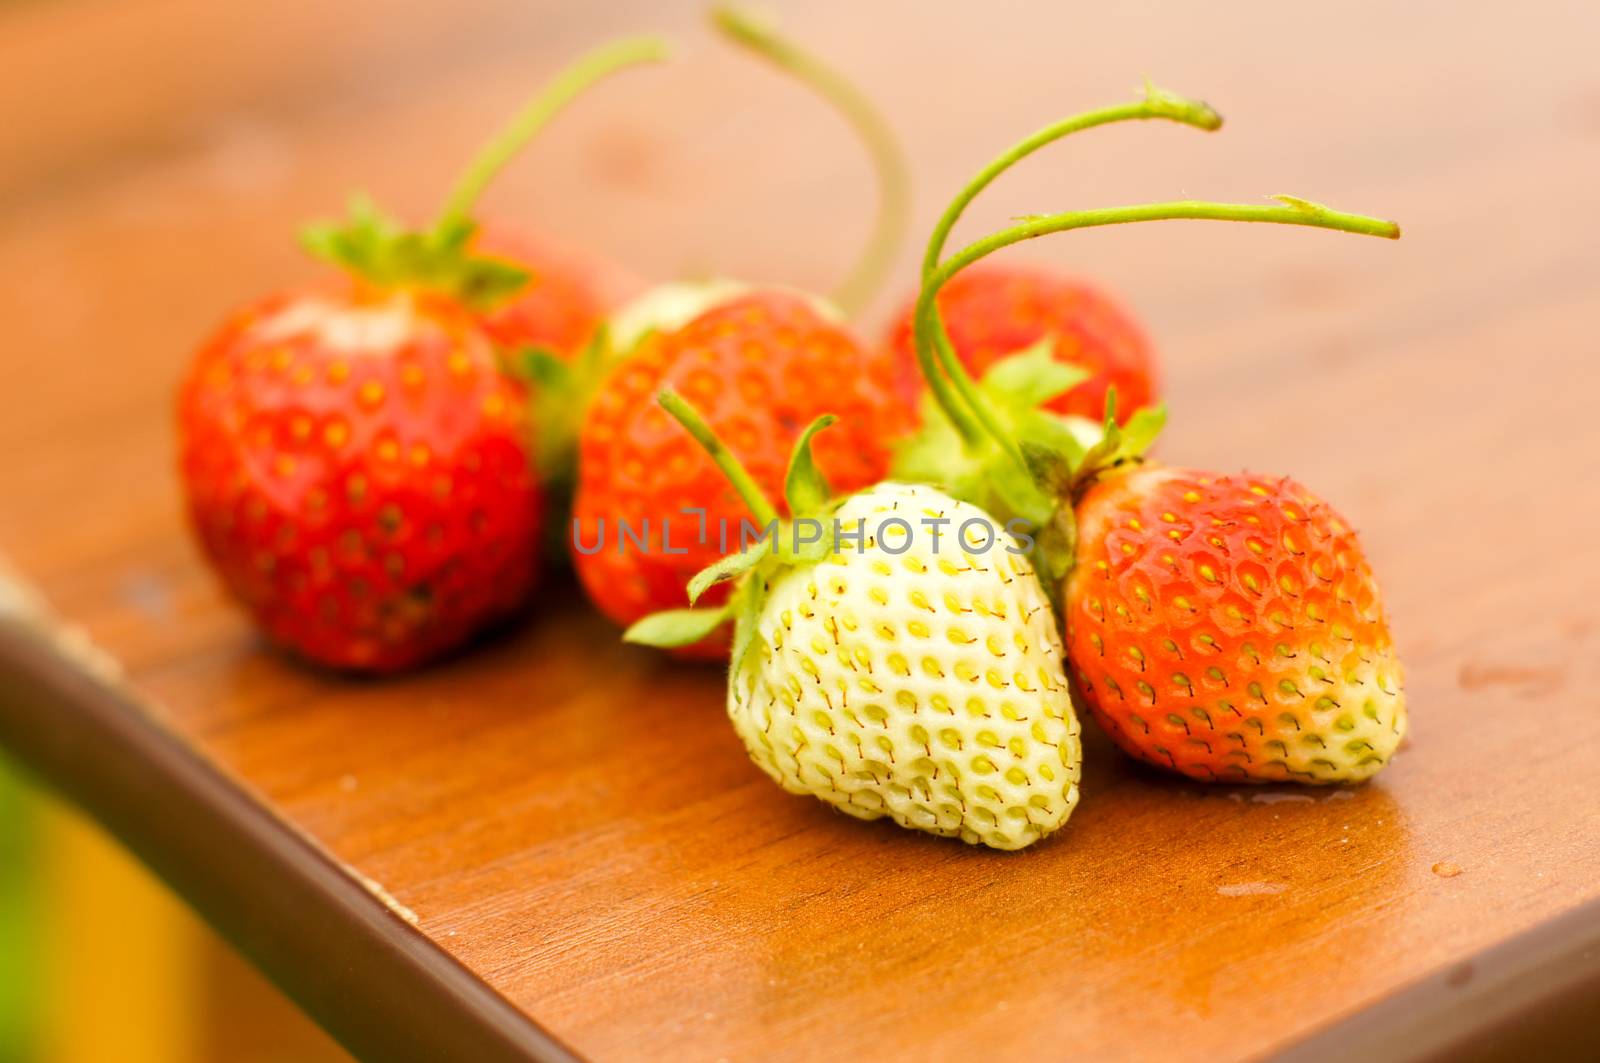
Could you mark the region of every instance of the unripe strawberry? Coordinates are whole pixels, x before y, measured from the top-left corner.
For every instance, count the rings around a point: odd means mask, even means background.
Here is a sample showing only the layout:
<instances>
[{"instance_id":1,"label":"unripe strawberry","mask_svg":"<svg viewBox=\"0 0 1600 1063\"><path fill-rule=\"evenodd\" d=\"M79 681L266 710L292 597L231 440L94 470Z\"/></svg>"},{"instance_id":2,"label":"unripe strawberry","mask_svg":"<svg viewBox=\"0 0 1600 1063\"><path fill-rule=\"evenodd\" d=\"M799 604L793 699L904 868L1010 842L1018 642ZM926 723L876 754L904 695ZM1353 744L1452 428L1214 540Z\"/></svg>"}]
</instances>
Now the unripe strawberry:
<instances>
[{"instance_id":1,"label":"unripe strawberry","mask_svg":"<svg viewBox=\"0 0 1600 1063\"><path fill-rule=\"evenodd\" d=\"M731 720L757 765L790 792L811 794L860 819L888 817L903 826L1003 849L1021 849L1061 826L1076 803L1080 750L1056 620L1023 546L980 509L925 486L882 482L835 504L811 454L812 436L835 421L830 415L816 419L798 439L785 479L785 500L793 522L779 524L777 510L737 459L682 397L666 391L659 401L702 446L763 527L772 522L779 531L714 563L688 583L691 602L720 581L737 581L725 604L657 613L629 628L628 640L663 647L691 645L732 618L736 620L727 705Z\"/></svg>"},{"instance_id":2,"label":"unripe strawberry","mask_svg":"<svg viewBox=\"0 0 1600 1063\"><path fill-rule=\"evenodd\" d=\"M1366 779L1386 765L1406 732L1402 670L1383 613L1380 592L1353 530L1331 507L1292 479L1148 467L1110 474L1090 489L1077 508L1078 540L1074 568L1064 587L1063 609L1073 673L1085 703L1119 746L1144 761L1206 781L1352 782Z\"/></svg>"},{"instance_id":3,"label":"unripe strawberry","mask_svg":"<svg viewBox=\"0 0 1600 1063\"><path fill-rule=\"evenodd\" d=\"M756 764L789 792L812 795L860 819L887 816L902 826L1002 849L1021 849L1063 825L1077 802L1080 761L1079 730L1062 667L1062 648L1053 612L1026 556L986 513L929 487L883 483L847 499L836 516L846 530L863 521L869 538L862 549L847 542L823 561L784 569L772 580L751 647L730 677L727 711ZM923 517L949 521L936 548ZM910 533L894 525L874 539L885 518L909 519ZM963 544L957 535L964 525L972 533Z\"/></svg>"}]
</instances>

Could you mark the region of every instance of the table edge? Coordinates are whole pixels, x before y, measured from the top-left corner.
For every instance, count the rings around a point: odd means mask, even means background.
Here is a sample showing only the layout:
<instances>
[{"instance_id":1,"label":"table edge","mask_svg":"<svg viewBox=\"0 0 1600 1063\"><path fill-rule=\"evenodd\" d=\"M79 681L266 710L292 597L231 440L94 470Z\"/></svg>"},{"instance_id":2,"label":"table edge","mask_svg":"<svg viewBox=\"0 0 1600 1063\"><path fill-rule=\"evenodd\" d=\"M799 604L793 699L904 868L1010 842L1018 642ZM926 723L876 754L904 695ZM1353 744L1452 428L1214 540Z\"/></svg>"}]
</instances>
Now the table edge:
<instances>
[{"instance_id":1,"label":"table edge","mask_svg":"<svg viewBox=\"0 0 1600 1063\"><path fill-rule=\"evenodd\" d=\"M299 1006L359 1059L574 1061L577 1054L411 925L394 901L282 819L161 723L111 659L79 633L52 622L27 591L0 571L0 743L42 780L88 813L167 883ZM1284 1047L1266 1049L1267 1058L1292 1063L1347 1059L1356 1054L1383 1060L1498 1058L1533 1045L1576 1044L1598 1024L1586 1018L1600 1006L1600 901L1591 901L1445 967ZM271 892L258 887L269 878L280 886Z\"/></svg>"},{"instance_id":2,"label":"table edge","mask_svg":"<svg viewBox=\"0 0 1600 1063\"><path fill-rule=\"evenodd\" d=\"M1600 900L1591 900L1448 965L1318 1029L1286 1048L1267 1054L1274 1063L1315 1063L1338 1059L1429 1061L1584 1058L1594 1051L1600 1031Z\"/></svg>"},{"instance_id":3,"label":"table edge","mask_svg":"<svg viewBox=\"0 0 1600 1063\"><path fill-rule=\"evenodd\" d=\"M78 632L57 625L41 612L15 608L31 596L0 574L0 742L30 773L95 819L176 892L303 1010L358 1059L574 1062L576 1054L409 923L397 904L283 820L156 719L114 663Z\"/></svg>"}]
</instances>

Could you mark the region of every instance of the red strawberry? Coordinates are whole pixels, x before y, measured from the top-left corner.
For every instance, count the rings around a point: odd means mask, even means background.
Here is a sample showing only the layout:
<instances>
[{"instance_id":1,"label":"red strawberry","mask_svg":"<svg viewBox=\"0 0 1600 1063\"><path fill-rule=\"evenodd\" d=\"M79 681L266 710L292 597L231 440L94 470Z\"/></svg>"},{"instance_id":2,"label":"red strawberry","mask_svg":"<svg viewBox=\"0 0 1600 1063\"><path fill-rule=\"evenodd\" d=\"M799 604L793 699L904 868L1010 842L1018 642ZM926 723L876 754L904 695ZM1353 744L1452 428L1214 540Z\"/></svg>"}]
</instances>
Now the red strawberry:
<instances>
[{"instance_id":1,"label":"red strawberry","mask_svg":"<svg viewBox=\"0 0 1600 1063\"><path fill-rule=\"evenodd\" d=\"M1092 284L1059 275L1043 267L984 263L959 273L940 291L937 302L951 344L967 370L979 377L1001 358L1027 349L1047 337L1053 337L1056 361L1088 371L1090 377L1044 404L1047 410L1099 420L1109 390L1114 387L1125 415L1157 401L1159 389L1157 358L1151 344L1133 316ZM921 387L914 342L914 301L895 321L887 340L913 393Z\"/></svg>"},{"instance_id":2,"label":"red strawberry","mask_svg":"<svg viewBox=\"0 0 1600 1063\"><path fill-rule=\"evenodd\" d=\"M470 167L433 228L411 232L359 199L347 224L318 226L306 232L307 249L345 270L344 283L269 298L232 318L198 354L180 394L178 414L182 475L193 525L221 578L272 637L314 661L335 667L385 671L419 664L453 647L524 599L533 581L542 507L524 386L502 372L500 343L535 343L559 357L569 355L592 333L599 308L589 273L532 261L530 271L509 260L505 236L480 238L470 208L486 183L543 122L589 83L619 68L663 56L662 44L642 38L593 52L563 75ZM548 253L514 249L508 253L524 259Z\"/></svg>"},{"instance_id":3,"label":"red strawberry","mask_svg":"<svg viewBox=\"0 0 1600 1063\"><path fill-rule=\"evenodd\" d=\"M678 390L696 405L767 493L781 495L787 460L803 429L823 413L838 413L841 425L816 447L821 471L843 492L882 480L893 442L909 429L910 409L896 388L889 356L869 351L830 309L858 310L882 278L906 226L904 165L885 122L846 80L742 12L718 8L711 14L717 30L815 88L849 120L873 155L881 191L878 223L851 273L829 301L788 289L723 280L661 285L616 313L609 334L622 361L598 390L579 433L579 471L573 522L573 560L582 583L598 607L621 626L685 603L689 577L727 553L750 513L705 452L660 409L655 398L664 387ZM688 648L689 656L716 657L726 653L725 633ZM644 540L641 546L626 537L628 528Z\"/></svg>"},{"instance_id":4,"label":"red strawberry","mask_svg":"<svg viewBox=\"0 0 1600 1063\"><path fill-rule=\"evenodd\" d=\"M710 458L657 404L654 396L668 387L690 399L767 494L781 497L788 457L804 428L825 412L839 415L839 426L816 439L816 462L831 485L843 494L879 481L887 470L891 442L902 433L910 412L895 388L890 359L870 351L845 327L823 315L810 300L786 291L757 289L717 306L676 331L651 336L605 380L590 407L579 437L579 475L573 522L573 560L581 581L598 608L622 626L652 613L684 605L687 581L739 541L740 521L752 515ZM700 643L697 656L714 657L726 651L726 638ZM641 545L626 537L619 522L626 522L644 541ZM704 517L684 511L703 507Z\"/></svg>"},{"instance_id":5,"label":"red strawberry","mask_svg":"<svg viewBox=\"0 0 1600 1063\"><path fill-rule=\"evenodd\" d=\"M971 323L940 326L944 296L986 255L1031 238L1090 226L1169 219L1231 220L1312 226L1394 239L1399 226L1282 195L1273 206L1182 201L1028 217L943 259L943 241L966 203L1012 162L1067 131L1121 118L1164 116L1206 129L1219 124L1209 107L1151 90L1140 104L1092 112L1048 127L996 159L956 197L929 240L922 287L909 324L914 352L943 418L930 418L905 453L920 467L942 469L959 497L1037 524L1044 572L1062 582L1070 664L1085 703L1121 746L1140 759L1202 779L1338 782L1367 779L1387 762L1406 730L1401 678L1375 583L1352 531L1328 506L1293 481L1144 467L1125 471L1159 432L1164 410L1135 411L1121 428L1111 400L1100 440L1085 440L1069 423L1041 410L1077 381L1041 348L1001 359L980 384L971 378L960 345L974 334L1002 337L1014 328L1000 282L978 281Z\"/></svg>"},{"instance_id":6,"label":"red strawberry","mask_svg":"<svg viewBox=\"0 0 1600 1063\"><path fill-rule=\"evenodd\" d=\"M1402 672L1382 610L1381 595L1353 530L1328 504L1291 479L1141 466L1092 486L1077 508L1078 538L1074 568L1063 589L1070 664L1084 703L1119 746L1141 760L1205 781L1291 781L1327 783L1365 780L1385 765L1406 732Z\"/></svg>"},{"instance_id":7,"label":"red strawberry","mask_svg":"<svg viewBox=\"0 0 1600 1063\"><path fill-rule=\"evenodd\" d=\"M181 469L193 526L219 575L270 636L311 660L334 667L386 671L412 666L449 649L521 602L533 580L542 501L530 466L522 386L498 371L493 347L468 313L449 300L424 294L339 292L275 296L233 317L196 357L179 397Z\"/></svg>"}]
</instances>

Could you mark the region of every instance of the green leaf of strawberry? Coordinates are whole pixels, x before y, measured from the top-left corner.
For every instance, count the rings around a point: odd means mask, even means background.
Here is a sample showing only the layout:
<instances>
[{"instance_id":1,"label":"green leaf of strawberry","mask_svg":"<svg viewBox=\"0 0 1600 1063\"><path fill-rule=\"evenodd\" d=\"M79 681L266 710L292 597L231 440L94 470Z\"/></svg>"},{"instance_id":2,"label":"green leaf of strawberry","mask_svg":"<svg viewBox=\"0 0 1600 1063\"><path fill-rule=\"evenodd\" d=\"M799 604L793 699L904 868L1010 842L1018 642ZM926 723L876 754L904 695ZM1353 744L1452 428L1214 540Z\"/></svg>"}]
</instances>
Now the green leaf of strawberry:
<instances>
[{"instance_id":1,"label":"green leaf of strawberry","mask_svg":"<svg viewBox=\"0 0 1600 1063\"><path fill-rule=\"evenodd\" d=\"M380 210L368 197L353 197L346 220L313 223L303 230L300 241L307 252L358 277L375 288L415 288L448 296L476 311L485 311L517 293L529 279L527 271L507 261L468 252L468 246L478 227L468 219L461 219L439 228L418 231L405 229L397 220Z\"/></svg>"},{"instance_id":2,"label":"green leaf of strawberry","mask_svg":"<svg viewBox=\"0 0 1600 1063\"><path fill-rule=\"evenodd\" d=\"M983 391L997 402L1022 410L1031 410L1066 392L1088 377L1089 373L1081 367L1068 365L1056 360L1054 352L1056 337L1047 335L1030 347L1007 356L996 362L984 375L980 386Z\"/></svg>"},{"instance_id":3,"label":"green leaf of strawberry","mask_svg":"<svg viewBox=\"0 0 1600 1063\"><path fill-rule=\"evenodd\" d=\"M654 613L640 620L627 629L622 636L626 642L663 648L675 648L691 645L709 636L734 616L731 603L720 608L690 608L670 610Z\"/></svg>"},{"instance_id":4,"label":"green leaf of strawberry","mask_svg":"<svg viewBox=\"0 0 1600 1063\"><path fill-rule=\"evenodd\" d=\"M785 481L785 497L791 516L799 516L811 514L821 509L830 498L830 487L817 467L811 448L812 437L837 421L836 415L826 414L815 419L804 431L798 440L792 454Z\"/></svg>"},{"instance_id":5,"label":"green leaf of strawberry","mask_svg":"<svg viewBox=\"0 0 1600 1063\"><path fill-rule=\"evenodd\" d=\"M665 41L650 36L616 41L593 51L565 70L474 158L458 182L436 224L424 229L410 229L383 211L364 195L353 197L345 221L317 222L302 231L301 242L309 254L335 265L379 289L406 287L443 294L478 312L489 310L512 297L528 283L529 272L509 261L470 250L478 228L470 213L487 185L555 115L592 84L629 65L666 59L669 50Z\"/></svg>"},{"instance_id":6,"label":"green leaf of strawberry","mask_svg":"<svg viewBox=\"0 0 1600 1063\"><path fill-rule=\"evenodd\" d=\"M939 485L952 496L1043 528L1051 519L1055 506L1053 497L1041 489L1028 469L989 436L967 443L932 395L924 398L922 428L899 447L891 474L896 478ZM1101 428L1081 418L1060 415L1042 407L1083 380L1083 370L1053 360L1053 337L1046 337L1033 346L995 361L976 385L996 420L1018 445L1054 454L1073 466L1100 437Z\"/></svg>"},{"instance_id":7,"label":"green leaf of strawberry","mask_svg":"<svg viewBox=\"0 0 1600 1063\"><path fill-rule=\"evenodd\" d=\"M705 592L715 585L735 579L753 568L769 554L772 548L772 538L764 537L749 548L723 557L695 575L688 585L687 591L690 603L695 604Z\"/></svg>"}]
</instances>

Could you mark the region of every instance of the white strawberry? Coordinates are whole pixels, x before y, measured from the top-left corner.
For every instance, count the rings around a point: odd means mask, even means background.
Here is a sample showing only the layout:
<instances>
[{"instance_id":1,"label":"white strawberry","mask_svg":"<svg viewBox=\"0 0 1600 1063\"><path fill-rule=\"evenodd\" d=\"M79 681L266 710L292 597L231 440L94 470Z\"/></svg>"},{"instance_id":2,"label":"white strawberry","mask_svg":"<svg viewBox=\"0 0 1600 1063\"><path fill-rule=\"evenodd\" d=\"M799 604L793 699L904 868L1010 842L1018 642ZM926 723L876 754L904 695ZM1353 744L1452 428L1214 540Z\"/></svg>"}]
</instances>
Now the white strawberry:
<instances>
[{"instance_id":1,"label":"white strawberry","mask_svg":"<svg viewBox=\"0 0 1600 1063\"><path fill-rule=\"evenodd\" d=\"M824 417L803 436L790 467L788 500L797 522L696 577L691 597L722 577L741 581L728 607L658 614L631 628L628 638L661 646L694 639L735 615L738 621L728 698L729 716L755 763L789 792L811 794L862 820L888 816L903 826L1003 849L1021 849L1063 825L1077 801L1081 753L1055 616L1024 549L981 509L926 486L884 482L832 506L810 460L809 438L831 420ZM749 479L680 398L668 394L662 403L696 435L741 488ZM763 527L773 507L761 497L746 497ZM823 528L822 544L795 546ZM817 522L794 535L808 518Z\"/></svg>"}]
</instances>

